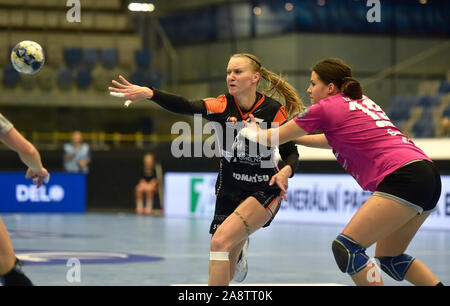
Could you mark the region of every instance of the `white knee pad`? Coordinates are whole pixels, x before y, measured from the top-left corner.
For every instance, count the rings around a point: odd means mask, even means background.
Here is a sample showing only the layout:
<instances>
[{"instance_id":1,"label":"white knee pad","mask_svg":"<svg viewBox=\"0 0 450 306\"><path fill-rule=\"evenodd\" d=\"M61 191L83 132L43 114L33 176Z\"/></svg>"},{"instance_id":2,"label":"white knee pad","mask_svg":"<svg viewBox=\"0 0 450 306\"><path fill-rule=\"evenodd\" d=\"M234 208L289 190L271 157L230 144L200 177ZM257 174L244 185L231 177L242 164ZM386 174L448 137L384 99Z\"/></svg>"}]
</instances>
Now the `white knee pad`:
<instances>
[{"instance_id":1,"label":"white knee pad","mask_svg":"<svg viewBox=\"0 0 450 306\"><path fill-rule=\"evenodd\" d=\"M210 260L221 261L229 261L229 252L210 252Z\"/></svg>"}]
</instances>

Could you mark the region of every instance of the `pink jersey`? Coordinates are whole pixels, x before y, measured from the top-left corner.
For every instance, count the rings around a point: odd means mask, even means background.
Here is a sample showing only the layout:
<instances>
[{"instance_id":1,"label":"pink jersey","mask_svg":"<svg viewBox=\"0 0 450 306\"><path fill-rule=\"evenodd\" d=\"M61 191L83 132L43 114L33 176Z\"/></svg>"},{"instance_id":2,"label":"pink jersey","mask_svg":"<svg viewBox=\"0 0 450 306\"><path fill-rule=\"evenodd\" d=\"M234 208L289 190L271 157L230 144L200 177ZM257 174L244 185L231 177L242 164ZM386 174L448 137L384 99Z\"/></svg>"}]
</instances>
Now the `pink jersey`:
<instances>
[{"instance_id":1,"label":"pink jersey","mask_svg":"<svg viewBox=\"0 0 450 306\"><path fill-rule=\"evenodd\" d=\"M380 107L364 95L360 100L352 100L341 93L321 100L316 104L311 106L294 118L295 122L308 133L321 130L325 135L338 161L348 173L352 175L364 190L375 191L379 183L389 174L408 162L419 159L431 161L422 150L415 146L413 142L398 129L392 123Z\"/></svg>"}]
</instances>

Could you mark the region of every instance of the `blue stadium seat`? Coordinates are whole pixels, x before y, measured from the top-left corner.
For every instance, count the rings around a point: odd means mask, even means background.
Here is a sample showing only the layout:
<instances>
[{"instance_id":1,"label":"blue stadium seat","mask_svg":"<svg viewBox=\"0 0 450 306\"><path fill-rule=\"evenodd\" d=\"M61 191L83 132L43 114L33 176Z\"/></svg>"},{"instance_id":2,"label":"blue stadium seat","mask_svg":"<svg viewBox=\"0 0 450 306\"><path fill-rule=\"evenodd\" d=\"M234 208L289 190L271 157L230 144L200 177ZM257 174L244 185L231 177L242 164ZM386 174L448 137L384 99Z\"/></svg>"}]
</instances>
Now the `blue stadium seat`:
<instances>
[{"instance_id":1,"label":"blue stadium seat","mask_svg":"<svg viewBox=\"0 0 450 306\"><path fill-rule=\"evenodd\" d=\"M420 96L412 95L399 95L391 98L389 102L389 108L395 109L399 108L402 109L406 109L410 110L413 107L418 106L421 98Z\"/></svg>"},{"instance_id":2,"label":"blue stadium seat","mask_svg":"<svg viewBox=\"0 0 450 306\"><path fill-rule=\"evenodd\" d=\"M130 79L131 83L142 86L148 86L161 87L162 81L162 74L160 71L151 69L147 70L141 69L137 69L133 71L132 70L130 77Z\"/></svg>"},{"instance_id":3,"label":"blue stadium seat","mask_svg":"<svg viewBox=\"0 0 450 306\"><path fill-rule=\"evenodd\" d=\"M444 110L443 115L443 117L450 117L450 106L449 106Z\"/></svg>"},{"instance_id":4,"label":"blue stadium seat","mask_svg":"<svg viewBox=\"0 0 450 306\"><path fill-rule=\"evenodd\" d=\"M82 50L82 56L83 58L82 62L85 67L89 68L93 68L97 65L98 59L98 50L95 48L86 48Z\"/></svg>"},{"instance_id":5,"label":"blue stadium seat","mask_svg":"<svg viewBox=\"0 0 450 306\"><path fill-rule=\"evenodd\" d=\"M434 136L434 126L432 121L430 120L420 120L414 124L413 128L413 132L416 138L430 138Z\"/></svg>"},{"instance_id":6,"label":"blue stadium seat","mask_svg":"<svg viewBox=\"0 0 450 306\"><path fill-rule=\"evenodd\" d=\"M410 111L409 109L407 110L399 108L397 109L395 109L390 112L388 112L388 116L391 121L397 125L401 122L407 121L409 119L410 115Z\"/></svg>"},{"instance_id":7,"label":"blue stadium seat","mask_svg":"<svg viewBox=\"0 0 450 306\"><path fill-rule=\"evenodd\" d=\"M158 70L152 69L150 72L151 78L151 82L152 86L159 88L162 86L163 77L162 72Z\"/></svg>"},{"instance_id":8,"label":"blue stadium seat","mask_svg":"<svg viewBox=\"0 0 450 306\"><path fill-rule=\"evenodd\" d=\"M433 120L433 108L429 107L425 108L423 108L420 121L428 121L432 122Z\"/></svg>"},{"instance_id":9,"label":"blue stadium seat","mask_svg":"<svg viewBox=\"0 0 450 306\"><path fill-rule=\"evenodd\" d=\"M64 51L64 59L67 66L71 68L75 68L80 66L82 61L82 52L81 48L66 48Z\"/></svg>"},{"instance_id":10,"label":"blue stadium seat","mask_svg":"<svg viewBox=\"0 0 450 306\"><path fill-rule=\"evenodd\" d=\"M450 82L448 81L445 81L441 82L439 89L439 94L445 94L450 93Z\"/></svg>"},{"instance_id":11,"label":"blue stadium seat","mask_svg":"<svg viewBox=\"0 0 450 306\"><path fill-rule=\"evenodd\" d=\"M16 87L19 83L21 78L20 79L20 74L11 66L5 66L3 70L3 83L6 89L7 88L12 89Z\"/></svg>"},{"instance_id":12,"label":"blue stadium seat","mask_svg":"<svg viewBox=\"0 0 450 306\"><path fill-rule=\"evenodd\" d=\"M441 101L439 97L437 96L422 96L419 101L419 106L426 108L431 107L435 107L440 105Z\"/></svg>"},{"instance_id":13,"label":"blue stadium seat","mask_svg":"<svg viewBox=\"0 0 450 306\"><path fill-rule=\"evenodd\" d=\"M151 55L152 57L151 51L143 49L136 51L135 55L136 65L137 67L142 69L146 69L150 68L151 60Z\"/></svg>"},{"instance_id":14,"label":"blue stadium seat","mask_svg":"<svg viewBox=\"0 0 450 306\"><path fill-rule=\"evenodd\" d=\"M104 67L109 69L113 68L117 65L118 61L118 53L117 49L113 48L105 48L101 50L101 57L102 63Z\"/></svg>"},{"instance_id":15,"label":"blue stadium seat","mask_svg":"<svg viewBox=\"0 0 450 306\"><path fill-rule=\"evenodd\" d=\"M73 77L72 70L71 70L67 68L60 68L58 72L57 81L59 88L63 90L67 90L71 88L72 86L73 81Z\"/></svg>"},{"instance_id":16,"label":"blue stadium seat","mask_svg":"<svg viewBox=\"0 0 450 306\"><path fill-rule=\"evenodd\" d=\"M131 72L130 79L131 83L141 86L152 86L151 82L152 80L149 71L141 69L138 69Z\"/></svg>"},{"instance_id":17,"label":"blue stadium seat","mask_svg":"<svg viewBox=\"0 0 450 306\"><path fill-rule=\"evenodd\" d=\"M402 100L402 96L394 96L389 99L387 111L389 113L393 111L399 107L400 104L401 106Z\"/></svg>"},{"instance_id":18,"label":"blue stadium seat","mask_svg":"<svg viewBox=\"0 0 450 306\"><path fill-rule=\"evenodd\" d=\"M84 68L85 69L80 69L77 73L77 80L76 78L78 89L83 90L87 90L90 86L92 82L92 74L90 69Z\"/></svg>"},{"instance_id":19,"label":"blue stadium seat","mask_svg":"<svg viewBox=\"0 0 450 306\"><path fill-rule=\"evenodd\" d=\"M412 108L419 105L420 97L413 95L397 95L399 96L394 96L390 99L388 108L386 112L393 123L397 125L402 122L409 120Z\"/></svg>"}]
</instances>

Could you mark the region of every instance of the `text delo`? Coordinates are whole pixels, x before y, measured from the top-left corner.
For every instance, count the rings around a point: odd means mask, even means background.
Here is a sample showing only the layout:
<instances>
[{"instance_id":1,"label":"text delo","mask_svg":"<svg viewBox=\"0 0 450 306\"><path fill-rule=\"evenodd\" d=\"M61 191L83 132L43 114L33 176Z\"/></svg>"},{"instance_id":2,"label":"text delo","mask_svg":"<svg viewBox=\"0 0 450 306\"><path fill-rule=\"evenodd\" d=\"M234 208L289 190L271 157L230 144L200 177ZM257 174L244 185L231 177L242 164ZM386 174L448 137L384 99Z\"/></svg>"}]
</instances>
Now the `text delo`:
<instances>
[{"instance_id":1,"label":"text delo","mask_svg":"<svg viewBox=\"0 0 450 306\"><path fill-rule=\"evenodd\" d=\"M61 202L64 198L64 189L58 185L54 185L50 186L47 191L47 186L41 186L38 190L35 185L30 185L16 184L16 200L19 202L28 202L26 201L35 202Z\"/></svg>"}]
</instances>

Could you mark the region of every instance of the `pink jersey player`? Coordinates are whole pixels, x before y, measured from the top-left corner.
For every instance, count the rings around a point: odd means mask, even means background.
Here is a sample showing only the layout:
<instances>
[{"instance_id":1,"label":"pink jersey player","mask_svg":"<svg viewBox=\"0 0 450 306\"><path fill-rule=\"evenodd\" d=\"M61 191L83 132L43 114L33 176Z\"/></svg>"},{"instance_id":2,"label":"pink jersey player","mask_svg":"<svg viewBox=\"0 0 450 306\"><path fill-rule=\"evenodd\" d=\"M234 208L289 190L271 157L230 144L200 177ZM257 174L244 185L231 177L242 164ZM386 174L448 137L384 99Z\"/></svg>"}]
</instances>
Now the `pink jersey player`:
<instances>
[{"instance_id":1,"label":"pink jersey player","mask_svg":"<svg viewBox=\"0 0 450 306\"><path fill-rule=\"evenodd\" d=\"M259 129L254 118L250 124L239 132L241 136L271 146L291 141L306 146L332 149L338 161L357 181L363 189L373 191L372 196L363 204L343 230L332 243L332 251L337 264L341 271L350 275L357 285L383 285L383 281L373 261L365 252L366 248L376 243L375 257L378 261L382 270L397 281L406 280L417 285L443 285L424 263L404 252L420 227L437 205L441 192L441 179L436 165L406 136L393 124L379 106L363 94L361 85L352 76L351 68L339 59L328 58L318 63L312 68L311 83L307 91L310 96L312 105L282 126L266 130ZM321 134L311 134L319 130Z\"/></svg>"},{"instance_id":2,"label":"pink jersey player","mask_svg":"<svg viewBox=\"0 0 450 306\"><path fill-rule=\"evenodd\" d=\"M378 105L364 95L362 99L353 100L341 93L321 100L293 119L305 132L312 133L319 130L323 132L338 161L348 173L352 175L364 190L375 191L379 183L383 180L385 176L411 161L420 159L431 160L418 147L393 124Z\"/></svg>"}]
</instances>

